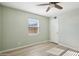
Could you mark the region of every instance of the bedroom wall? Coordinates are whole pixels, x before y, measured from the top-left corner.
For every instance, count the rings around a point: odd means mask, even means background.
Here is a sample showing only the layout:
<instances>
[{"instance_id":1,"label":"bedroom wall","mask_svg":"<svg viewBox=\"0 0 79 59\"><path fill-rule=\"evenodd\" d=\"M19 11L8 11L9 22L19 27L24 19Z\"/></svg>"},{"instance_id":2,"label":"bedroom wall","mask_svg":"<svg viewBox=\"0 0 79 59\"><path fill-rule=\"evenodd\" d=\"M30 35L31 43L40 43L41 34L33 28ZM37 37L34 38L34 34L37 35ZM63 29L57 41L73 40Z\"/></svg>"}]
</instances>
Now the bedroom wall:
<instances>
[{"instance_id":1,"label":"bedroom wall","mask_svg":"<svg viewBox=\"0 0 79 59\"><path fill-rule=\"evenodd\" d=\"M70 48L77 49L78 51L79 47L79 8L75 9L74 9L70 11L64 13L58 17L59 19L59 43Z\"/></svg>"},{"instance_id":2,"label":"bedroom wall","mask_svg":"<svg viewBox=\"0 0 79 59\"><path fill-rule=\"evenodd\" d=\"M14 48L27 45L30 44L32 44L38 42L48 41L49 37L48 32L49 34L49 29L48 26L49 26L48 22L49 24L48 20L50 20L46 17L41 16L31 13L19 10L11 8L5 7L3 7L3 50L11 49ZM29 18L32 17L38 19L40 23L40 33L37 35L29 36L28 33L28 20L27 22L28 18Z\"/></svg>"},{"instance_id":3,"label":"bedroom wall","mask_svg":"<svg viewBox=\"0 0 79 59\"><path fill-rule=\"evenodd\" d=\"M2 50L2 6L0 6L0 50Z\"/></svg>"}]
</instances>

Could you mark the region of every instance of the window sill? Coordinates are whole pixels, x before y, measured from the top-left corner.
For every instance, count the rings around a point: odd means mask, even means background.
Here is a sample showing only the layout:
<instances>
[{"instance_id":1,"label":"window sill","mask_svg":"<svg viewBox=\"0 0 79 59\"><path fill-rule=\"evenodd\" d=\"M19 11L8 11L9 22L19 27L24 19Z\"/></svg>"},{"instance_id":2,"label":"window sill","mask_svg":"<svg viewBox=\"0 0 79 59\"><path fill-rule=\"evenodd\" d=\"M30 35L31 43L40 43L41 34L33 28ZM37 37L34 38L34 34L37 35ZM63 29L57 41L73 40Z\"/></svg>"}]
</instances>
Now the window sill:
<instances>
[{"instance_id":1,"label":"window sill","mask_svg":"<svg viewBox=\"0 0 79 59\"><path fill-rule=\"evenodd\" d=\"M29 33L28 35L30 36L34 36L40 34L38 33Z\"/></svg>"}]
</instances>

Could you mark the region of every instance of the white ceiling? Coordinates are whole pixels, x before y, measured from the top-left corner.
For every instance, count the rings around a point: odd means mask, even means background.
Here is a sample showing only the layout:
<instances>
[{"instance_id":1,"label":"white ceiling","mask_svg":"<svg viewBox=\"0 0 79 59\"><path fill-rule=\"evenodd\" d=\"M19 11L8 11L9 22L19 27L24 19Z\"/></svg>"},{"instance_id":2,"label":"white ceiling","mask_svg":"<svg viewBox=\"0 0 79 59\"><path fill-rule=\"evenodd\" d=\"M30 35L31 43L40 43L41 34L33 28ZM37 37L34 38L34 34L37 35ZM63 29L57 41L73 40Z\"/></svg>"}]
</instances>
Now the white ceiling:
<instances>
[{"instance_id":1,"label":"white ceiling","mask_svg":"<svg viewBox=\"0 0 79 59\"><path fill-rule=\"evenodd\" d=\"M48 6L37 6L38 4L47 3L49 2L2 2L1 4L5 6L12 7L10 8L15 8L26 11L31 12L36 14L45 16L50 17L58 15L61 13L63 13L63 12L71 10L75 8L79 8L79 2L62 2L58 4L64 8L61 10L57 9L53 7L49 12L46 12L46 10Z\"/></svg>"}]
</instances>

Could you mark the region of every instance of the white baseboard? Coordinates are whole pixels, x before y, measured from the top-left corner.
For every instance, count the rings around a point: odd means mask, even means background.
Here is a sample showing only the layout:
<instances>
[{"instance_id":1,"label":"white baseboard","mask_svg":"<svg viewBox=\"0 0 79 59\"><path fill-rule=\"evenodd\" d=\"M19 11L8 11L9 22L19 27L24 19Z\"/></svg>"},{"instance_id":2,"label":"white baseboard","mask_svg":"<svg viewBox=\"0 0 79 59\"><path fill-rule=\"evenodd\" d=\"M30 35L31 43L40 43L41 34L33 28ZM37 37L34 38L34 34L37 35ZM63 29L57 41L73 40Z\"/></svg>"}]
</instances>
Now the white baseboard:
<instances>
[{"instance_id":1,"label":"white baseboard","mask_svg":"<svg viewBox=\"0 0 79 59\"><path fill-rule=\"evenodd\" d=\"M60 43L58 43L59 45L69 48L74 50L79 51L79 48L70 46L66 44Z\"/></svg>"},{"instance_id":2,"label":"white baseboard","mask_svg":"<svg viewBox=\"0 0 79 59\"><path fill-rule=\"evenodd\" d=\"M41 41L43 42L38 42L30 44L23 46L14 48L1 51L0 52L1 53L3 53L16 50L19 49L26 47L29 47L30 46L39 44L49 42L47 41Z\"/></svg>"}]
</instances>

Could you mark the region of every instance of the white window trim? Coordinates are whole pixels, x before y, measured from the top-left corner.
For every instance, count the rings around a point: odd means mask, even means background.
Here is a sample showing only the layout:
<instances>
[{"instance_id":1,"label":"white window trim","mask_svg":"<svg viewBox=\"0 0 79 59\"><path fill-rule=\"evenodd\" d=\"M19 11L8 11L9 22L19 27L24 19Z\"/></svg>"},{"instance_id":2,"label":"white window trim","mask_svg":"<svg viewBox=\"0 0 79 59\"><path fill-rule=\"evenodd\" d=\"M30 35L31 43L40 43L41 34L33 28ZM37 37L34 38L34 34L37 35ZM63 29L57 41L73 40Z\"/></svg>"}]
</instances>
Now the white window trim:
<instances>
[{"instance_id":1,"label":"white window trim","mask_svg":"<svg viewBox=\"0 0 79 59\"><path fill-rule=\"evenodd\" d=\"M28 31L28 35L31 36L38 35L39 33L40 26L39 28L38 26L38 32L36 33L29 33L29 29ZM36 20L40 21L37 19L36 19ZM33 19L35 19L34 17Z\"/></svg>"}]
</instances>

